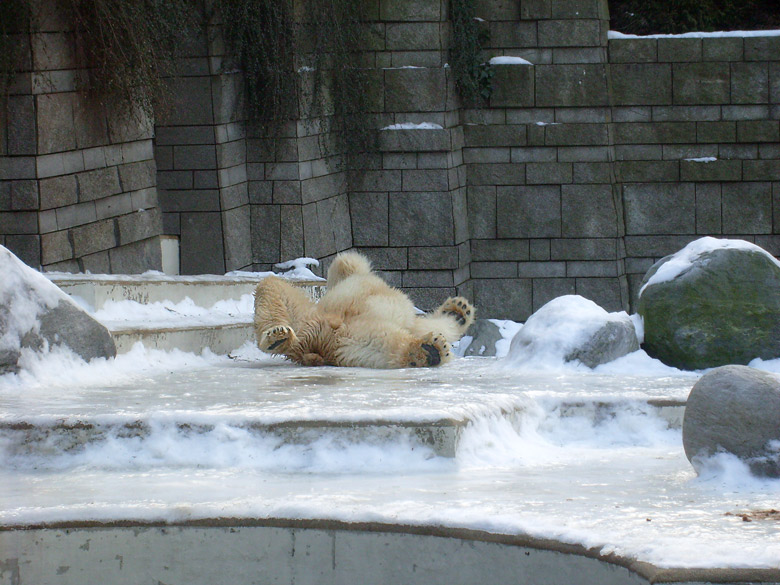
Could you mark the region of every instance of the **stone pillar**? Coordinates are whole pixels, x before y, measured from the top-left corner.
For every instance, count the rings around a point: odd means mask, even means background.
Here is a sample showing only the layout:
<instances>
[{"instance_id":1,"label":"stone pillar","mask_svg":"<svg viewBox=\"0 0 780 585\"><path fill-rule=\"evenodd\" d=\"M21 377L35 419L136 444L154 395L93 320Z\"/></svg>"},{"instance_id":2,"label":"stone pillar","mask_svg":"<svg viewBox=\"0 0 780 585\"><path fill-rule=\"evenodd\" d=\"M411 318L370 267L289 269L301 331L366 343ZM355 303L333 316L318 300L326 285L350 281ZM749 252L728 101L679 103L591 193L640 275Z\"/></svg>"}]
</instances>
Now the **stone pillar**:
<instances>
[{"instance_id":1,"label":"stone pillar","mask_svg":"<svg viewBox=\"0 0 780 585\"><path fill-rule=\"evenodd\" d=\"M577 294L590 298L612 312L629 307L624 265L623 211L614 176L607 52L608 13L606 0L522 0L517 4L498 0L480 0L477 15L484 19L491 38L484 60L498 56L511 57L493 65L493 91L488 108L464 111L466 135L464 158L468 168L469 223L471 228L471 271L475 305L486 307L491 315L523 320L552 298L565 294Z\"/></svg>"},{"instance_id":2,"label":"stone pillar","mask_svg":"<svg viewBox=\"0 0 780 585\"><path fill-rule=\"evenodd\" d=\"M74 53L72 27L53 2L44 2L34 16L31 35L19 35L25 47L25 71L16 77L6 107L0 163L0 232L5 243L32 266L55 270L105 272L136 272L161 268L161 217L157 202L151 124L141 116L135 119L116 109L103 108L80 91L85 74Z\"/></svg>"}]
</instances>

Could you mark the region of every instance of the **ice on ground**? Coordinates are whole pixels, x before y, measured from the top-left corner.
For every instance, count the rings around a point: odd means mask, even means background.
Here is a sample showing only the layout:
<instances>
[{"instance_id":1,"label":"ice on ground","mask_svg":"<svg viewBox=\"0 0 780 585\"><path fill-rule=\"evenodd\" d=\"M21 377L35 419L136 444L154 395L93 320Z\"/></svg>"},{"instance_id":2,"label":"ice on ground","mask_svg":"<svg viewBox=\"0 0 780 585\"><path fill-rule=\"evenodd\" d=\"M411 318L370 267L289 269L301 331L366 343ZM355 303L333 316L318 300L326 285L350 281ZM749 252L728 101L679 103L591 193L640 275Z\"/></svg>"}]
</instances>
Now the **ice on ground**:
<instances>
[{"instance_id":1,"label":"ice on ground","mask_svg":"<svg viewBox=\"0 0 780 585\"><path fill-rule=\"evenodd\" d=\"M720 249L737 249L758 252L765 255L780 268L780 261L759 246L744 240L734 239L721 239L710 237L703 237L688 244L657 269L650 279L642 286L639 292L639 297L647 287L654 284L670 281L682 274L691 268L693 262L702 255Z\"/></svg>"}]
</instances>

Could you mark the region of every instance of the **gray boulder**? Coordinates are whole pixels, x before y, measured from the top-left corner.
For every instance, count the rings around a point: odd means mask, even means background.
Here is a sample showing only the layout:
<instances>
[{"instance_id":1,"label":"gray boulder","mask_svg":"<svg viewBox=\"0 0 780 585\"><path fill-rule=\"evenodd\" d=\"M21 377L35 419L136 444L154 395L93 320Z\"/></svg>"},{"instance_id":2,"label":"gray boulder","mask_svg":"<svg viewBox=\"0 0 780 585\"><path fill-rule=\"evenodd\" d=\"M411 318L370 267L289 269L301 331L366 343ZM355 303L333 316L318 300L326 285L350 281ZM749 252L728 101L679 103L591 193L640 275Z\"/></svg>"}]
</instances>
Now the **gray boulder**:
<instances>
[{"instance_id":1,"label":"gray boulder","mask_svg":"<svg viewBox=\"0 0 780 585\"><path fill-rule=\"evenodd\" d=\"M507 359L518 364L529 363L534 364L579 361L591 369L640 349L634 324L625 312L609 313L594 302L577 295L565 295L548 302L530 317L511 342Z\"/></svg>"},{"instance_id":2,"label":"gray boulder","mask_svg":"<svg viewBox=\"0 0 780 585\"><path fill-rule=\"evenodd\" d=\"M496 343L503 338L499 328L496 324L487 319L476 319L470 327L462 339L461 345L468 340L468 344L464 348L460 348L460 355L467 356L496 356Z\"/></svg>"},{"instance_id":3,"label":"gray boulder","mask_svg":"<svg viewBox=\"0 0 780 585\"><path fill-rule=\"evenodd\" d=\"M759 247L744 241L703 238L690 244L676 254L662 259L650 269L644 279L638 302L638 311L644 321L644 350L668 365L688 370L703 369L729 364L746 364L755 358L771 359L780 357L780 263Z\"/></svg>"},{"instance_id":4,"label":"gray boulder","mask_svg":"<svg viewBox=\"0 0 780 585\"><path fill-rule=\"evenodd\" d=\"M14 371L18 370L18 360L23 347L41 352L45 347L66 346L86 361L96 357L112 357L116 355L116 347L109 331L74 303L68 296L41 274L26 265L5 248L0 245L0 273L3 277L0 281L0 372Z\"/></svg>"},{"instance_id":5,"label":"gray boulder","mask_svg":"<svg viewBox=\"0 0 780 585\"><path fill-rule=\"evenodd\" d=\"M696 470L700 471L705 459L719 452L728 452L738 457L748 464L752 472L760 476L780 477L780 377L742 365L729 365L712 370L703 376L694 386L688 398L683 421L683 443L686 455Z\"/></svg>"}]
</instances>

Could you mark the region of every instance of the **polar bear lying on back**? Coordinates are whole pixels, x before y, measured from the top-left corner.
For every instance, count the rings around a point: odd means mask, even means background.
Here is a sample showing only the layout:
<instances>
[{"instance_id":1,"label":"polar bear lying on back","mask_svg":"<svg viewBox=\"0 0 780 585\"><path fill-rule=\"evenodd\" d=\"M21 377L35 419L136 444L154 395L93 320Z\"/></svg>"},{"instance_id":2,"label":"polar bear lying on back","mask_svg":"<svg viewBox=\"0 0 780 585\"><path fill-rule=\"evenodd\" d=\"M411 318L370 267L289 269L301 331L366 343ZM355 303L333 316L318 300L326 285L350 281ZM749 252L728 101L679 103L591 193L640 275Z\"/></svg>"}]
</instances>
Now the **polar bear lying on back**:
<instances>
[{"instance_id":1,"label":"polar bear lying on back","mask_svg":"<svg viewBox=\"0 0 780 585\"><path fill-rule=\"evenodd\" d=\"M372 270L369 260L355 251L338 254L328 271L326 294L315 305L302 290L277 277L268 277L259 284L255 293L255 329L259 348L265 352L282 355L302 365L323 365L392 368L436 366L452 359L450 343L460 339L474 319L475 310L467 300L461 297L448 298L433 314L418 315L410 299L402 292L389 286Z\"/></svg>"}]
</instances>

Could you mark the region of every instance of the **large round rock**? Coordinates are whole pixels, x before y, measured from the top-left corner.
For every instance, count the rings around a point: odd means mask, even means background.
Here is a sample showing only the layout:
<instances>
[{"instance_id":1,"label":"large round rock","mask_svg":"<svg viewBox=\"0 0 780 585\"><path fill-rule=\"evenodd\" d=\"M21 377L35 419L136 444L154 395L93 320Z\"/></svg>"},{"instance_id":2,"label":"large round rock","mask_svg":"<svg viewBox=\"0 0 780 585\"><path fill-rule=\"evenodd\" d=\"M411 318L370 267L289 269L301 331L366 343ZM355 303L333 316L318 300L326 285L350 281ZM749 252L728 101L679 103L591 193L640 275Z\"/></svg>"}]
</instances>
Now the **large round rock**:
<instances>
[{"instance_id":1,"label":"large round rock","mask_svg":"<svg viewBox=\"0 0 780 585\"><path fill-rule=\"evenodd\" d=\"M719 452L727 452L735 455L747 463L755 474L773 477L780 477L780 378L772 374L745 366L731 365L714 369L703 376L694 386L688 398L683 423L683 442L686 455L696 470L700 471L704 459Z\"/></svg>"},{"instance_id":2,"label":"large round rock","mask_svg":"<svg viewBox=\"0 0 780 585\"><path fill-rule=\"evenodd\" d=\"M688 370L703 369L729 364L747 364L754 358L772 359L780 356L780 262L759 247L744 241L703 238L690 244L676 254L662 259L648 271L640 291L638 310L644 321L644 350L668 365Z\"/></svg>"}]
</instances>

